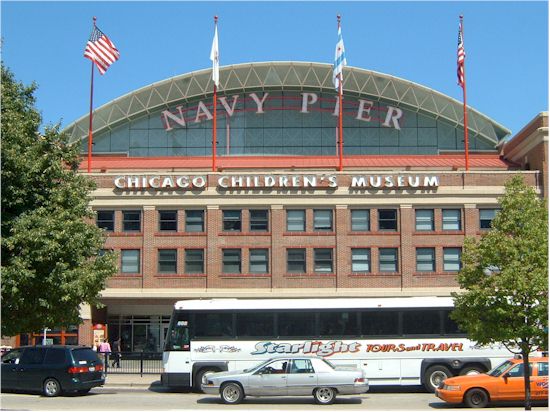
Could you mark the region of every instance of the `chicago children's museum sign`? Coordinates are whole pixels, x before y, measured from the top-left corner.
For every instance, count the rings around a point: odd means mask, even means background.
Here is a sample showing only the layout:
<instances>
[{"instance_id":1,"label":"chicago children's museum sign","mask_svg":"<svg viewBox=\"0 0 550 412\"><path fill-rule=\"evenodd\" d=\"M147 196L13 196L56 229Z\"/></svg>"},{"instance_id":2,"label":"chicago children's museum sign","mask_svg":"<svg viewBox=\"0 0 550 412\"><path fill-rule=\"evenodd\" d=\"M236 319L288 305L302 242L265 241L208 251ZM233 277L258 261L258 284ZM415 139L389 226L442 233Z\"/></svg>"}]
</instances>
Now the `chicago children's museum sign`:
<instances>
[{"instance_id":1,"label":"chicago children's museum sign","mask_svg":"<svg viewBox=\"0 0 550 412\"><path fill-rule=\"evenodd\" d=\"M398 174L376 175L355 175L342 177L330 174L247 174L245 175L222 175L214 177L217 190L279 190L336 189L341 186L340 180L346 178L346 185L351 190L395 190L436 189L439 185L440 177L436 175L418 174L402 175ZM113 181L115 189L127 191L148 190L186 190L196 192L208 188L208 175L174 175L168 174L166 175L120 175L115 177Z\"/></svg>"}]
</instances>

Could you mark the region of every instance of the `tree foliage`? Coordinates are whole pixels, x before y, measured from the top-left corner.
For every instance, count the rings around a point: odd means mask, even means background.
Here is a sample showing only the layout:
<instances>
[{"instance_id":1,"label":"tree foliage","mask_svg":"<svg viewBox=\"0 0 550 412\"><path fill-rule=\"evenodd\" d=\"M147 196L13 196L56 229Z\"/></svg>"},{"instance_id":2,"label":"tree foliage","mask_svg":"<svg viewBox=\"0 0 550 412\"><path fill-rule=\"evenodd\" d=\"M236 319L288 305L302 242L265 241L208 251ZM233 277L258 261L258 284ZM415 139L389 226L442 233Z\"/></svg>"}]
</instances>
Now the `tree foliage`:
<instances>
[{"instance_id":1,"label":"tree foliage","mask_svg":"<svg viewBox=\"0 0 550 412\"><path fill-rule=\"evenodd\" d=\"M104 244L103 232L92 224L93 213L89 205L94 182L86 176L78 173L78 166L80 162L78 145L70 145L67 135L59 132L58 126L48 127L42 135L39 131L41 117L35 106L35 85L26 86L16 81L12 72L2 65L1 70L1 128L2 150L1 154L2 214L1 232L2 268L2 336L41 330L46 327L63 326L79 323L79 307L82 303L97 304L99 292L105 287L106 279L116 272L115 257L110 253L100 256L100 251Z\"/></svg>"},{"instance_id":2,"label":"tree foliage","mask_svg":"<svg viewBox=\"0 0 550 412\"><path fill-rule=\"evenodd\" d=\"M537 195L533 188L526 186L520 176L516 176L506 183L506 192L499 202L501 207L492 223L492 229L486 233L478 240L472 238L466 239L462 258L463 266L458 276L458 282L463 291L453 294L455 306L452 316L471 338L481 344L501 343L513 352L522 354L526 362L529 353L539 348L548 349L548 215L546 202ZM527 401L529 401L529 392L527 384Z\"/></svg>"}]
</instances>

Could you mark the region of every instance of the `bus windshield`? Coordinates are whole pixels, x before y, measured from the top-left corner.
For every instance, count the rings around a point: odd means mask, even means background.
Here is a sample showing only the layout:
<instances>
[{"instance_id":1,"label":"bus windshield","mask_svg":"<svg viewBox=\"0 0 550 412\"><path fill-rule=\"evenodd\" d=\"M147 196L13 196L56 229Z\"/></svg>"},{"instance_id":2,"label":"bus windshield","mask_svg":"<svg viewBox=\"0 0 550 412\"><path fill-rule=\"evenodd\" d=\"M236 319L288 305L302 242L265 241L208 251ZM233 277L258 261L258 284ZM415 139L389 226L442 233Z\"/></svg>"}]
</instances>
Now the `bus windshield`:
<instances>
[{"instance_id":1,"label":"bus windshield","mask_svg":"<svg viewBox=\"0 0 550 412\"><path fill-rule=\"evenodd\" d=\"M190 343L189 328L188 315L184 313L178 312L174 312L171 321L170 325L169 332L166 337L166 345L165 350L170 351L190 351Z\"/></svg>"}]
</instances>

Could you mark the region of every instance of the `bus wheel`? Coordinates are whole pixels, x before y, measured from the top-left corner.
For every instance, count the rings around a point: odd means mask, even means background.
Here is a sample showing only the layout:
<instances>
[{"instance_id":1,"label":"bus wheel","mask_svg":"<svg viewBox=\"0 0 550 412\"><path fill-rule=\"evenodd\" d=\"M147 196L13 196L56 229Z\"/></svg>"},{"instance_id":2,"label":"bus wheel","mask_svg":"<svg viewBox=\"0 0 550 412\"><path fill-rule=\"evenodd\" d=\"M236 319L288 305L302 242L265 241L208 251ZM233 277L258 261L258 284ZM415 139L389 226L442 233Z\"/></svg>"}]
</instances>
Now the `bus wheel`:
<instances>
[{"instance_id":1,"label":"bus wheel","mask_svg":"<svg viewBox=\"0 0 550 412\"><path fill-rule=\"evenodd\" d=\"M224 403L229 404L237 404L241 402L244 397L244 392L239 384L230 382L231 383L224 383L221 388L220 393L221 391L221 398Z\"/></svg>"},{"instance_id":2,"label":"bus wheel","mask_svg":"<svg viewBox=\"0 0 550 412\"><path fill-rule=\"evenodd\" d=\"M326 405L331 404L335 401L336 394L335 390L329 387L320 387L322 388L317 388L314 393L314 396L316 403Z\"/></svg>"},{"instance_id":3,"label":"bus wheel","mask_svg":"<svg viewBox=\"0 0 550 412\"><path fill-rule=\"evenodd\" d=\"M489 401L488 394L483 389L477 388L473 388L467 392L464 398L465 403L468 407L473 408L483 408L487 406Z\"/></svg>"},{"instance_id":4,"label":"bus wheel","mask_svg":"<svg viewBox=\"0 0 550 412\"><path fill-rule=\"evenodd\" d=\"M424 385L426 389L430 392L434 393L436 388L438 388L441 383L446 379L452 376L450 370L446 367L442 365L435 365L428 368L425 373L424 378Z\"/></svg>"},{"instance_id":5,"label":"bus wheel","mask_svg":"<svg viewBox=\"0 0 550 412\"><path fill-rule=\"evenodd\" d=\"M201 369L196 373L193 387L194 391L200 393L202 392L201 387L202 380L204 375L208 373L215 372L219 372L219 370L212 368L204 368L202 369Z\"/></svg>"},{"instance_id":6,"label":"bus wheel","mask_svg":"<svg viewBox=\"0 0 550 412\"><path fill-rule=\"evenodd\" d=\"M478 366L466 366L460 371L460 375L477 375L485 372L483 369Z\"/></svg>"}]
</instances>

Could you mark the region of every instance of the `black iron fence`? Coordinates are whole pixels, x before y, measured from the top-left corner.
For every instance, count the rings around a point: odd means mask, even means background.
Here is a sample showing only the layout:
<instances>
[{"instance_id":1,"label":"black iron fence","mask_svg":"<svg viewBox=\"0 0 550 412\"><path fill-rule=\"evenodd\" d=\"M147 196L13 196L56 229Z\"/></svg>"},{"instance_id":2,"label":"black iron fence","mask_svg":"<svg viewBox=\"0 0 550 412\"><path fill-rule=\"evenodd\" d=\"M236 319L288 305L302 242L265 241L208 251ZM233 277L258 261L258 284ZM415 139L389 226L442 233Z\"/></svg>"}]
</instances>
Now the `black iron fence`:
<instances>
[{"instance_id":1,"label":"black iron fence","mask_svg":"<svg viewBox=\"0 0 550 412\"><path fill-rule=\"evenodd\" d=\"M105 373L110 374L114 373L119 374L158 374L162 373L162 352L122 352L118 354L114 353L98 353L105 366Z\"/></svg>"}]
</instances>

